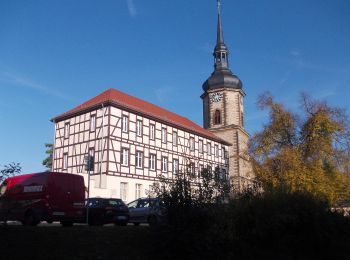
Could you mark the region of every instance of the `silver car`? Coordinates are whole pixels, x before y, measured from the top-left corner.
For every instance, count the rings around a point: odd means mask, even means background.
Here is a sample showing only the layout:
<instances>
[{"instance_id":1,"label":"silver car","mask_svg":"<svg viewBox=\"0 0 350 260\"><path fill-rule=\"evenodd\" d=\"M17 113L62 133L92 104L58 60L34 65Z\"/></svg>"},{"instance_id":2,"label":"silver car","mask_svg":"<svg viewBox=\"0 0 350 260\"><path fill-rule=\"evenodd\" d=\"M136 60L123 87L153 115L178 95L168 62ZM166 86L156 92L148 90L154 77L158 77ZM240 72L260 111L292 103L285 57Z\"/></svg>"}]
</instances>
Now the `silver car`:
<instances>
[{"instance_id":1,"label":"silver car","mask_svg":"<svg viewBox=\"0 0 350 260\"><path fill-rule=\"evenodd\" d=\"M160 224L164 224L165 220L166 211L161 200L157 198L141 198L127 204L129 211L129 223L132 223L137 226L141 223L149 223L151 227Z\"/></svg>"}]
</instances>

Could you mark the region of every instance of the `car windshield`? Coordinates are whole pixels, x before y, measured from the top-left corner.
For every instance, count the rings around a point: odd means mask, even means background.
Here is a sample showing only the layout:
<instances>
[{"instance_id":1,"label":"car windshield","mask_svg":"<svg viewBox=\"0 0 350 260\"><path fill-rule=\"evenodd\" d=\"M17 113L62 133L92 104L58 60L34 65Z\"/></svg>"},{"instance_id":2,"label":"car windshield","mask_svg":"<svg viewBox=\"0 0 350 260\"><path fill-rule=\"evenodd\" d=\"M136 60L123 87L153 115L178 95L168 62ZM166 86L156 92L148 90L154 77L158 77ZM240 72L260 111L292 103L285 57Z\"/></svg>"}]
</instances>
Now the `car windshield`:
<instances>
[{"instance_id":1,"label":"car windshield","mask_svg":"<svg viewBox=\"0 0 350 260\"><path fill-rule=\"evenodd\" d=\"M89 199L88 202L88 207L97 208L97 207L101 207L103 204L101 200L97 199Z\"/></svg>"},{"instance_id":2,"label":"car windshield","mask_svg":"<svg viewBox=\"0 0 350 260\"><path fill-rule=\"evenodd\" d=\"M150 206L150 204L148 200L140 200L137 207L140 208L146 208Z\"/></svg>"},{"instance_id":3,"label":"car windshield","mask_svg":"<svg viewBox=\"0 0 350 260\"><path fill-rule=\"evenodd\" d=\"M138 201L138 200L131 202L128 204L126 205L130 208L136 208Z\"/></svg>"},{"instance_id":4,"label":"car windshield","mask_svg":"<svg viewBox=\"0 0 350 260\"><path fill-rule=\"evenodd\" d=\"M125 204L120 200L108 200L108 204L112 206L121 206Z\"/></svg>"}]
</instances>

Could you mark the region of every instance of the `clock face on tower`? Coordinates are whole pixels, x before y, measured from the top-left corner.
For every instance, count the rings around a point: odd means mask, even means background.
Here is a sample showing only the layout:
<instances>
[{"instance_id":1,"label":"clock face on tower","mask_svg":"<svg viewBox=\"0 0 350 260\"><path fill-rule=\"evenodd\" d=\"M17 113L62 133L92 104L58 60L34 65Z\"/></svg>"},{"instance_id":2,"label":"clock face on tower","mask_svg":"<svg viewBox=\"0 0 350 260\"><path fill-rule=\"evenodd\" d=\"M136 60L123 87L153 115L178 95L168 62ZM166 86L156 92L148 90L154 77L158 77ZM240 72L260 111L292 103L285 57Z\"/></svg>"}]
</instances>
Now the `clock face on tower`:
<instances>
[{"instance_id":1,"label":"clock face on tower","mask_svg":"<svg viewBox=\"0 0 350 260\"><path fill-rule=\"evenodd\" d=\"M222 100L223 96L223 94L221 93L216 92L216 93L211 94L210 97L210 101L213 102L218 102Z\"/></svg>"}]
</instances>

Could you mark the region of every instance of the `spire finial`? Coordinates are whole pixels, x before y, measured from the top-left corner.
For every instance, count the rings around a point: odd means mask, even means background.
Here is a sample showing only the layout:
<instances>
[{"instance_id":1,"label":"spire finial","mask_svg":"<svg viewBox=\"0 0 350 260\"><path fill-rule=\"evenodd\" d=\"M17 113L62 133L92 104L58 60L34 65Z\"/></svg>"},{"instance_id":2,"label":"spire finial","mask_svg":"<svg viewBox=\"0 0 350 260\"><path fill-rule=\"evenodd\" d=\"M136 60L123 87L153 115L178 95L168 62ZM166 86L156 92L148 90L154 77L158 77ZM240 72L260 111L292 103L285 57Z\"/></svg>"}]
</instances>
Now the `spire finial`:
<instances>
[{"instance_id":1,"label":"spire finial","mask_svg":"<svg viewBox=\"0 0 350 260\"><path fill-rule=\"evenodd\" d=\"M224 42L222 26L221 17L221 1L219 0L217 0L218 16L217 34L217 44L223 44Z\"/></svg>"}]
</instances>

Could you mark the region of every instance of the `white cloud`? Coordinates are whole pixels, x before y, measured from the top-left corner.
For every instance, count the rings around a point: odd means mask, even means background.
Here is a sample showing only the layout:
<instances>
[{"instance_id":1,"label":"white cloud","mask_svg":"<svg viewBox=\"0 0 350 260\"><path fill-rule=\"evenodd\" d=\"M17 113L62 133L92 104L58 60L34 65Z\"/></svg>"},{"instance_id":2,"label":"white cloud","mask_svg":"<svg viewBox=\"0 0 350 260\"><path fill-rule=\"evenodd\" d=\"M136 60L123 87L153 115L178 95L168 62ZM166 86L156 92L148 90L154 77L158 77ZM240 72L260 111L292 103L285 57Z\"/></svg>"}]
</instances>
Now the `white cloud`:
<instances>
[{"instance_id":1,"label":"white cloud","mask_svg":"<svg viewBox=\"0 0 350 260\"><path fill-rule=\"evenodd\" d=\"M154 90L155 94L156 97L158 102L163 103L170 99L174 94L174 88L170 87L161 87L163 88L158 88Z\"/></svg>"},{"instance_id":2,"label":"white cloud","mask_svg":"<svg viewBox=\"0 0 350 260\"><path fill-rule=\"evenodd\" d=\"M291 51L290 54L291 55L295 57L299 57L301 54L299 50L295 49Z\"/></svg>"},{"instance_id":3,"label":"white cloud","mask_svg":"<svg viewBox=\"0 0 350 260\"><path fill-rule=\"evenodd\" d=\"M70 101L73 99L69 97L52 88L39 84L27 78L22 77L8 72L0 72L0 81L8 83L14 85L22 87L29 88L38 92L39 92L58 98Z\"/></svg>"},{"instance_id":4,"label":"white cloud","mask_svg":"<svg viewBox=\"0 0 350 260\"><path fill-rule=\"evenodd\" d=\"M127 5L129 14L131 17L135 17L137 15L137 11L133 0L127 0Z\"/></svg>"}]
</instances>

